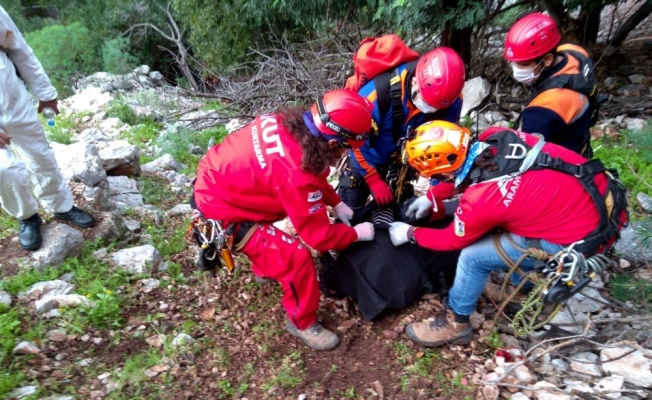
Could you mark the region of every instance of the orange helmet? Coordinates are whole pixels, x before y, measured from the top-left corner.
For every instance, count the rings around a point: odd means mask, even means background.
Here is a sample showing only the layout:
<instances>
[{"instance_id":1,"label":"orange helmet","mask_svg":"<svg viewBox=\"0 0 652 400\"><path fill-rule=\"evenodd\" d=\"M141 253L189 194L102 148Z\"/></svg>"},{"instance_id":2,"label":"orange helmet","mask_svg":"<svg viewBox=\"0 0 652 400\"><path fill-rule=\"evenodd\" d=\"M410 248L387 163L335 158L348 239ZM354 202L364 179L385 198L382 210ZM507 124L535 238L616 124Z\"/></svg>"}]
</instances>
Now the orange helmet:
<instances>
[{"instance_id":1,"label":"orange helmet","mask_svg":"<svg viewBox=\"0 0 652 400\"><path fill-rule=\"evenodd\" d=\"M470 140L470 133L468 129L447 121L435 120L423 124L410 132L403 154L403 161L408 163L423 176L430 177L435 174L454 172L464 165Z\"/></svg>"},{"instance_id":2,"label":"orange helmet","mask_svg":"<svg viewBox=\"0 0 652 400\"><path fill-rule=\"evenodd\" d=\"M415 75L417 82L417 88L423 99L427 104L438 109L447 108L458 98L464 86L465 80L465 68L463 60L453 49L445 47L439 47L423 55L418 62L415 71Z\"/></svg>"},{"instance_id":3,"label":"orange helmet","mask_svg":"<svg viewBox=\"0 0 652 400\"><path fill-rule=\"evenodd\" d=\"M532 13L518 20L510 29L505 39L504 54L504 58L511 62L525 62L539 58L554 50L561 40L561 35L553 18L541 13Z\"/></svg>"},{"instance_id":4,"label":"orange helmet","mask_svg":"<svg viewBox=\"0 0 652 400\"><path fill-rule=\"evenodd\" d=\"M338 89L327 92L323 96L319 96L316 103L312 105L311 110L313 120L318 130L327 138L331 137L341 141L346 140L351 147L355 148L363 146L371 130L372 124L372 116L373 104L354 91L342 89Z\"/></svg>"}]
</instances>

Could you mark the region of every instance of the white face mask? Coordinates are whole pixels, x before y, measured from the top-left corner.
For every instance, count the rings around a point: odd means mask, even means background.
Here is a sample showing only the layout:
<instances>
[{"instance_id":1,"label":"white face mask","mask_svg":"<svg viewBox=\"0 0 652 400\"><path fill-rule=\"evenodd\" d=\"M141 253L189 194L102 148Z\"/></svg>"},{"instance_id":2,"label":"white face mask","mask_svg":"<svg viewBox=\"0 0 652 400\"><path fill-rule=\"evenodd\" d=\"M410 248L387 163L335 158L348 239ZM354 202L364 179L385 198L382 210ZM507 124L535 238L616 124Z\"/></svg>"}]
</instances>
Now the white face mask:
<instances>
[{"instance_id":1,"label":"white face mask","mask_svg":"<svg viewBox=\"0 0 652 400\"><path fill-rule=\"evenodd\" d=\"M428 104L423 100L422 96L418 96L418 91L413 97L412 95L412 100L417 109L419 109L422 113L426 114L431 113L438 111L438 108L433 107ZM417 97L416 99L414 98Z\"/></svg>"},{"instance_id":2,"label":"white face mask","mask_svg":"<svg viewBox=\"0 0 652 400\"><path fill-rule=\"evenodd\" d=\"M519 68L516 64L512 63L511 64L513 71L513 76L516 81L526 84L530 84L539 79L540 73L536 74L534 72L535 69L541 62L530 68Z\"/></svg>"}]
</instances>

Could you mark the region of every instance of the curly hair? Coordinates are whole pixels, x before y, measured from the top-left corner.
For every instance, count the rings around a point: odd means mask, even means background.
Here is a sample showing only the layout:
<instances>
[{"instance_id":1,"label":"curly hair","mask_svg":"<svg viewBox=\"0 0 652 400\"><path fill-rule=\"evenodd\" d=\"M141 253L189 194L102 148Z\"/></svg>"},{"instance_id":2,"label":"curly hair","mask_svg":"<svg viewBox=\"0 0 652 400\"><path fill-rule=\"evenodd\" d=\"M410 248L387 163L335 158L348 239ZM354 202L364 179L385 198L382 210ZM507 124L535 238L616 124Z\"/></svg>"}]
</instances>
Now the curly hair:
<instances>
[{"instance_id":1,"label":"curly hair","mask_svg":"<svg viewBox=\"0 0 652 400\"><path fill-rule=\"evenodd\" d=\"M280 123L286 127L300 146L303 154L301 164L302 170L315 175L319 175L339 158L341 153L338 149L331 149L326 140L313 136L303 120L303 114L307 109L300 107L293 107L281 106L274 111L274 114L281 116Z\"/></svg>"}]
</instances>

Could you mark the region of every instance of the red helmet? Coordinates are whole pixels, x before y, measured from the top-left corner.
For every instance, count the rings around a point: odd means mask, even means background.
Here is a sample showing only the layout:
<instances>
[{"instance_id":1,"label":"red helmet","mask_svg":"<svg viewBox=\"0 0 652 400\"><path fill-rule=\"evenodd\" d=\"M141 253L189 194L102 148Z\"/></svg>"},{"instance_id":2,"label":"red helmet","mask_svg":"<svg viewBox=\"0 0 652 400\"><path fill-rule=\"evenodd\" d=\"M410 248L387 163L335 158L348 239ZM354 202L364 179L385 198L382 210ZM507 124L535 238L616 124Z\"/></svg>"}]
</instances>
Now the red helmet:
<instances>
[{"instance_id":1,"label":"red helmet","mask_svg":"<svg viewBox=\"0 0 652 400\"><path fill-rule=\"evenodd\" d=\"M504 51L504 58L511 62L521 62L533 60L545 55L557 47L561 39L561 35L555 21L549 16L539 13L532 13L518 20L510 29L506 37Z\"/></svg>"},{"instance_id":2,"label":"red helmet","mask_svg":"<svg viewBox=\"0 0 652 400\"><path fill-rule=\"evenodd\" d=\"M318 98L316 103L312 105L311 110L314 122L321 133L326 136L343 137L351 147L355 148L363 146L371 130L372 124L372 116L373 104L354 91L342 89L336 89L328 92Z\"/></svg>"},{"instance_id":3,"label":"red helmet","mask_svg":"<svg viewBox=\"0 0 652 400\"><path fill-rule=\"evenodd\" d=\"M426 103L431 106L440 109L449 107L459 96L464 85L465 79L465 67L461 58L453 49L445 47L439 47L423 55L419 60L416 67L415 75L419 92Z\"/></svg>"}]
</instances>

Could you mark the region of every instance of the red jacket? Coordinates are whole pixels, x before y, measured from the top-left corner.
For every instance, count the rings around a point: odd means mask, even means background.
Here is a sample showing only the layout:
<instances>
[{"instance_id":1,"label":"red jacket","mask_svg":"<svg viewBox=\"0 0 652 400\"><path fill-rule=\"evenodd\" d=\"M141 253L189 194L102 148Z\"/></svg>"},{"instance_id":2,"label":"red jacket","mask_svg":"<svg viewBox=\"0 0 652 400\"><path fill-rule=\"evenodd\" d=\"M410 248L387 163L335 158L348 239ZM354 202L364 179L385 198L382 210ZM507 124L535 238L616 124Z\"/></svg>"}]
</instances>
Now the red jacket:
<instances>
[{"instance_id":1,"label":"red jacket","mask_svg":"<svg viewBox=\"0 0 652 400\"><path fill-rule=\"evenodd\" d=\"M494 228L500 228L523 237L544 239L553 243L566 245L584 238L599 225L600 220L596 206L578 179L570 175L549 169L529 170L521 175L507 180L487 181L472 185L465 190L461 197L452 224L442 229L418 228L415 233L415 238L420 245L435 250L459 250L475 242ZM581 164L587 160L572 151L554 144L546 143L541 151L570 163ZM607 178L601 174L596 176L595 181L601 193L606 192ZM520 137L529 145L534 145L538 139L531 135L519 132ZM487 139L485 134L480 140Z\"/></svg>"},{"instance_id":2,"label":"red jacket","mask_svg":"<svg viewBox=\"0 0 652 400\"><path fill-rule=\"evenodd\" d=\"M329 222L326 206L336 206L341 200L327 180L328 169L318 176L306 172L301 169L302 150L291 134L279 121L279 115L263 115L238 131L228 136L222 143L211 148L199 164L194 190L197 207L206 218L224 221L228 223L249 221L253 222L270 223L289 217L300 237L310 246L321 251L333 249L341 250L357 240L357 234L354 229L343 224L334 225Z\"/></svg>"}]
</instances>

